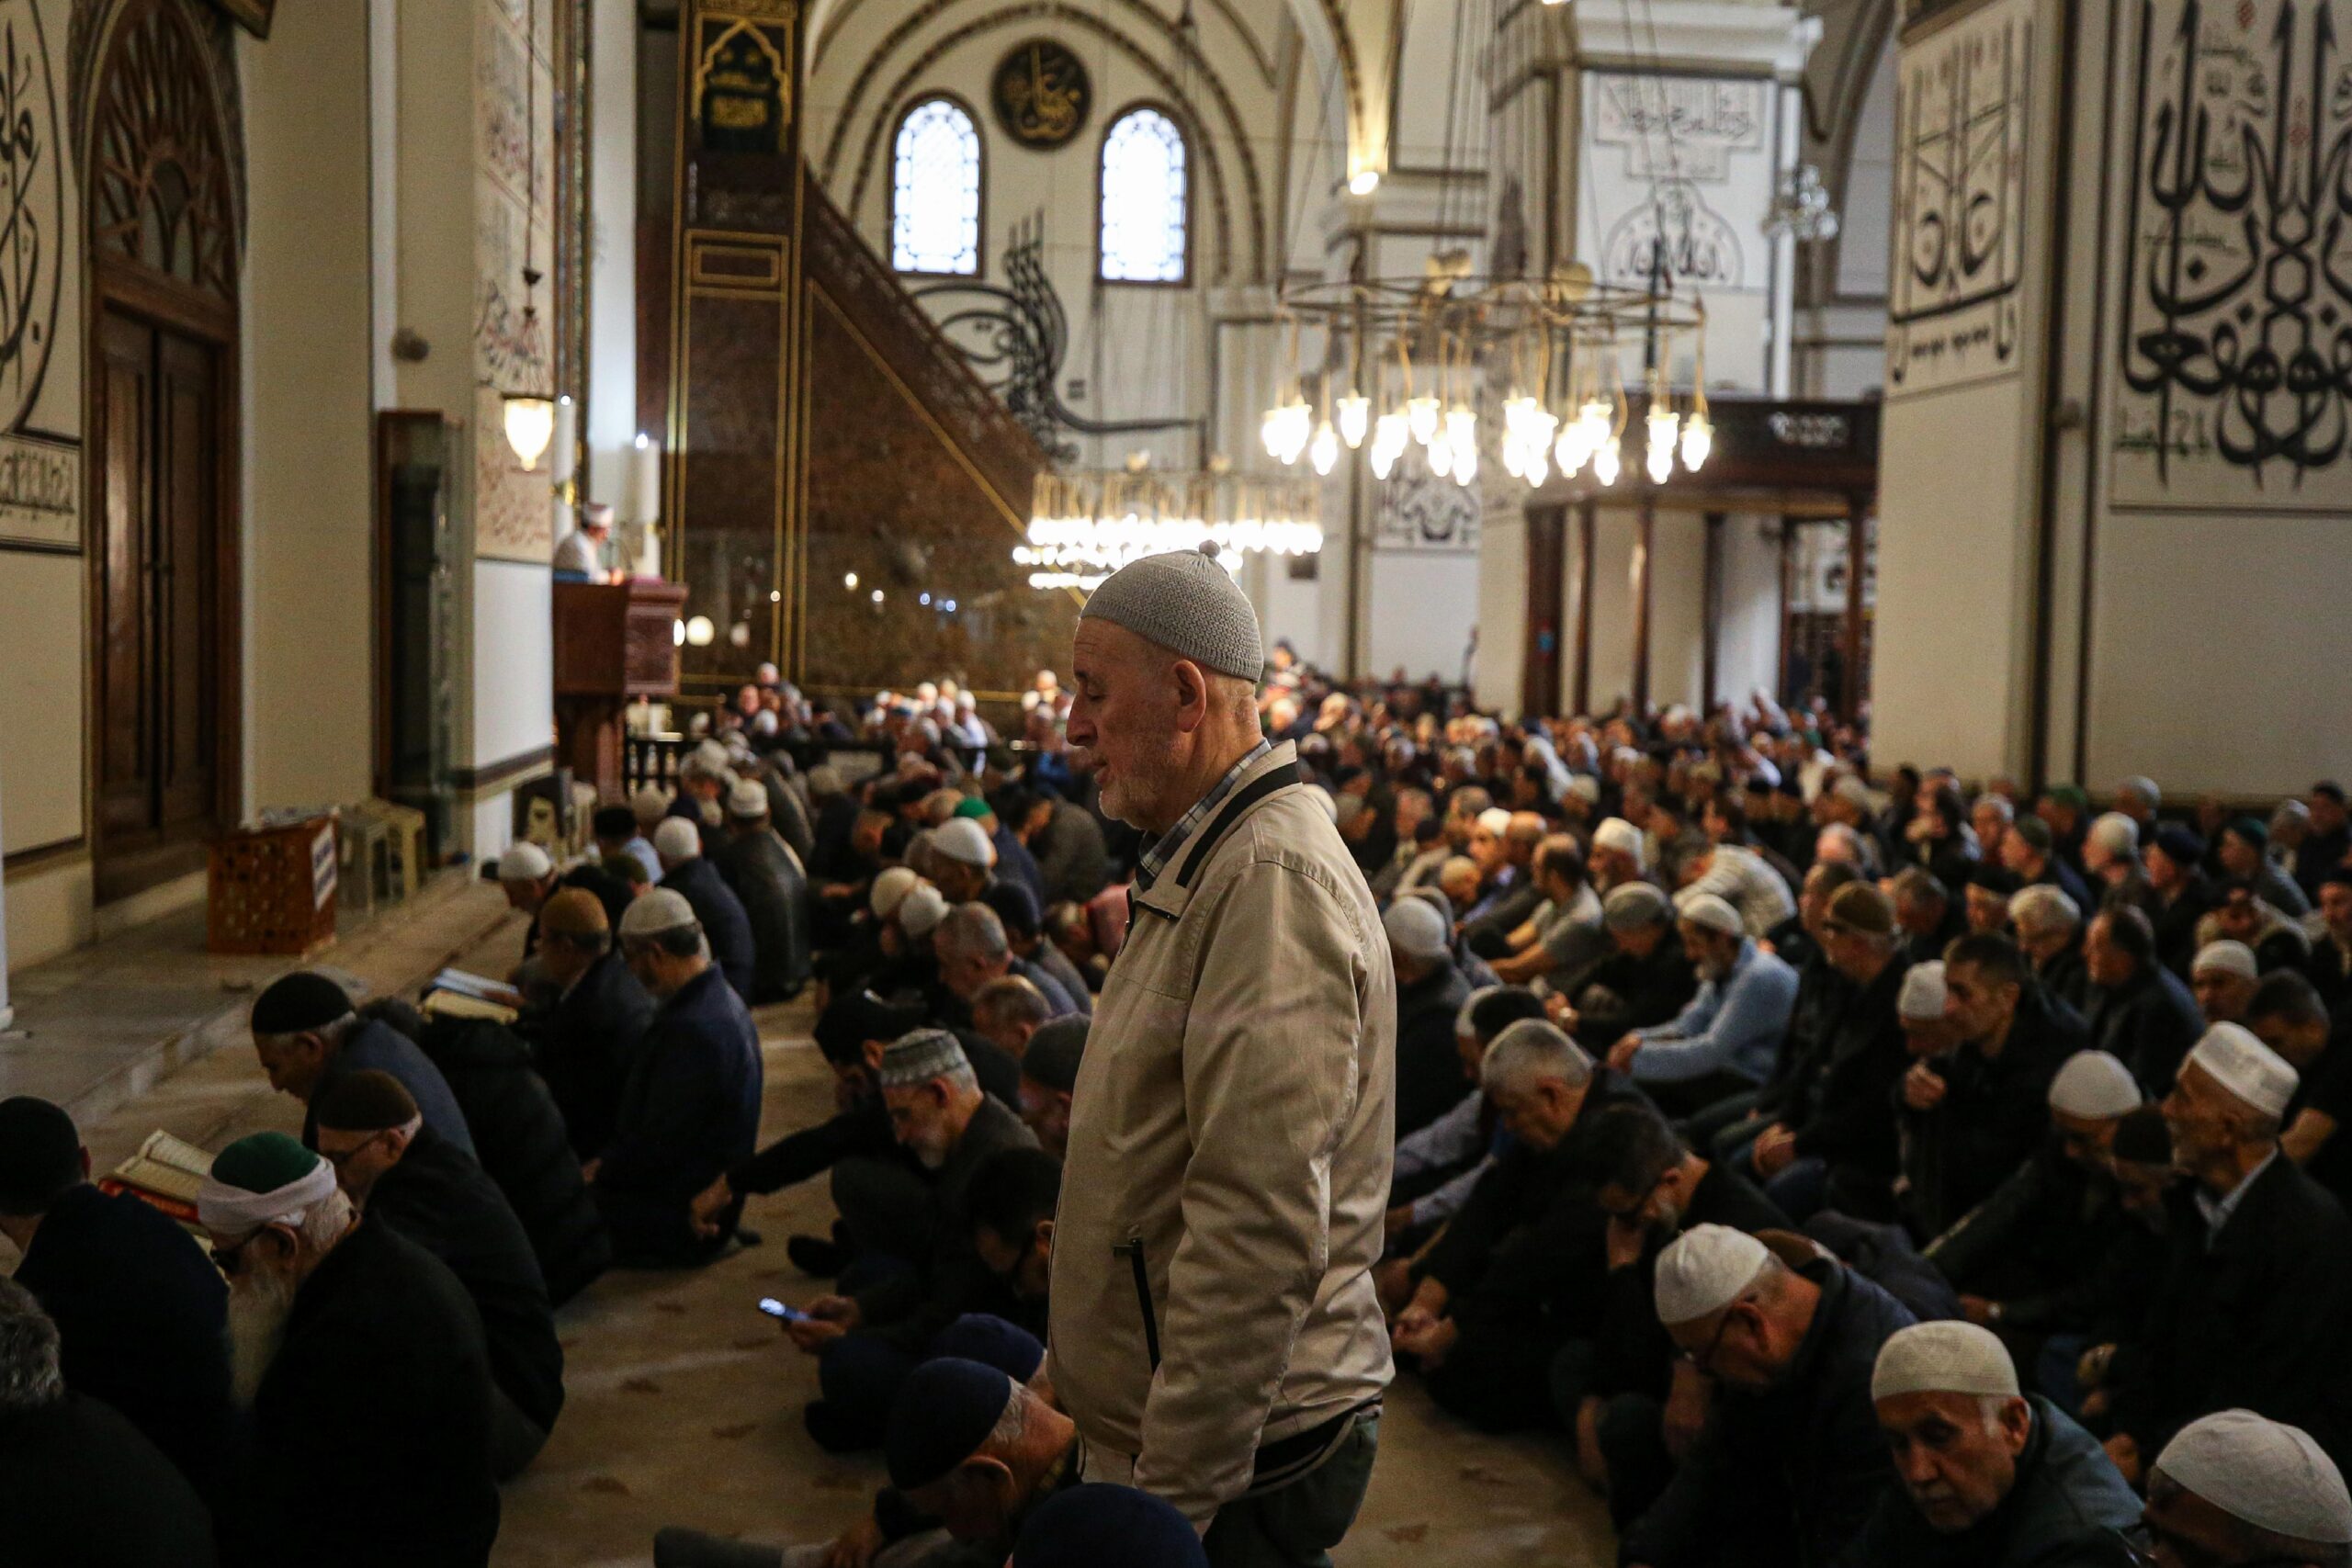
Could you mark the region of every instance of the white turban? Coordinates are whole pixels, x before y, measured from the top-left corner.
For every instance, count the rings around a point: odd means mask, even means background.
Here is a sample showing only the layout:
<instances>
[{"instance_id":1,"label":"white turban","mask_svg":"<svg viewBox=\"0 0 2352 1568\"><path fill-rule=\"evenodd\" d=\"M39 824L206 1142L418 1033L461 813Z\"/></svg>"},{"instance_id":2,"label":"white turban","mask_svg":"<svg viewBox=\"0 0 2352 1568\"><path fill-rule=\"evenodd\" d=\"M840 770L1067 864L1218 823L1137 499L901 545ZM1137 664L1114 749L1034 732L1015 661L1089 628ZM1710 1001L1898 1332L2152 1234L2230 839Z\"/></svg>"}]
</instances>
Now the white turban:
<instances>
[{"instance_id":1,"label":"white turban","mask_svg":"<svg viewBox=\"0 0 2352 1568\"><path fill-rule=\"evenodd\" d=\"M208 1177L200 1185L198 1199L199 1222L207 1231L224 1236L243 1236L273 1224L300 1227L312 1207L333 1196L339 1188L334 1166L322 1158L316 1158L308 1172L272 1190L256 1193Z\"/></svg>"},{"instance_id":2,"label":"white turban","mask_svg":"<svg viewBox=\"0 0 2352 1568\"><path fill-rule=\"evenodd\" d=\"M520 882L536 883L547 877L553 870L552 862L545 851L536 843L522 841L511 845L498 859L496 868L500 883Z\"/></svg>"},{"instance_id":3,"label":"white turban","mask_svg":"<svg viewBox=\"0 0 2352 1568\"><path fill-rule=\"evenodd\" d=\"M2212 1025L2189 1054L2186 1061L2203 1069L2222 1089L2243 1103L2271 1118L2282 1118L2301 1081L2297 1071L2243 1026L2227 1022Z\"/></svg>"},{"instance_id":4,"label":"white turban","mask_svg":"<svg viewBox=\"0 0 2352 1568\"><path fill-rule=\"evenodd\" d=\"M2184 1427L2158 1456L2154 1468L2180 1486L2249 1526L2296 1540L2330 1545L2352 1543L2352 1498L2336 1466L2306 1432L2240 1408L2207 1416Z\"/></svg>"},{"instance_id":5,"label":"white turban","mask_svg":"<svg viewBox=\"0 0 2352 1568\"><path fill-rule=\"evenodd\" d=\"M877 919L888 919L920 880L916 873L905 866L891 866L878 874L872 884L869 894L869 908Z\"/></svg>"},{"instance_id":6,"label":"white turban","mask_svg":"<svg viewBox=\"0 0 2352 1568\"><path fill-rule=\"evenodd\" d=\"M897 916L900 929L908 937L919 939L926 937L944 919L949 908L945 897L932 884L922 883L907 894L898 906Z\"/></svg>"},{"instance_id":7,"label":"white turban","mask_svg":"<svg viewBox=\"0 0 2352 1568\"><path fill-rule=\"evenodd\" d=\"M2048 1098L2052 1111L2089 1121L2112 1120L2140 1108L2145 1098L2128 1067L2118 1058L2104 1051L2084 1050L2069 1057L2053 1078Z\"/></svg>"},{"instance_id":8,"label":"white turban","mask_svg":"<svg viewBox=\"0 0 2352 1568\"><path fill-rule=\"evenodd\" d=\"M1655 1269L1654 1298L1659 1321L1668 1327L1698 1321L1733 1303L1753 1284L1770 1257L1762 1243L1750 1235L1718 1224L1702 1224L1686 1231L1661 1252Z\"/></svg>"},{"instance_id":9,"label":"white turban","mask_svg":"<svg viewBox=\"0 0 2352 1568\"><path fill-rule=\"evenodd\" d=\"M2015 1398L2021 1393L2012 1357L1998 1337L1984 1328L1961 1321L1933 1321L1903 1328L1884 1341L1875 1364L1871 1392L1873 1402L1915 1393L1944 1393L1986 1397Z\"/></svg>"},{"instance_id":10,"label":"white turban","mask_svg":"<svg viewBox=\"0 0 2352 1568\"><path fill-rule=\"evenodd\" d=\"M1511 814L1502 807L1491 807L1480 813L1476 819L1476 825L1496 837L1503 837L1509 829Z\"/></svg>"}]
</instances>

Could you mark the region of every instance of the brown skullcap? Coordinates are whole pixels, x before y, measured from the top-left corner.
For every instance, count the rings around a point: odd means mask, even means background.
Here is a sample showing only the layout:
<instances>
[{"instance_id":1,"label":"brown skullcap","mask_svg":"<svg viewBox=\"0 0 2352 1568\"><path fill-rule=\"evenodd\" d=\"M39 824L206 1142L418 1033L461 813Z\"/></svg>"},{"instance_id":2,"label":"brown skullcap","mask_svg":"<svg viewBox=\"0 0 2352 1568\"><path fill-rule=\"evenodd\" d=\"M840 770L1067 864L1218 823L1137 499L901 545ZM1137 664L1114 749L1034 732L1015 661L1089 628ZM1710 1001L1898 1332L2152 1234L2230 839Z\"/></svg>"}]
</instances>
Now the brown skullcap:
<instances>
[{"instance_id":1,"label":"brown skullcap","mask_svg":"<svg viewBox=\"0 0 2352 1568\"><path fill-rule=\"evenodd\" d=\"M609 935L609 923L603 905L588 888L564 888L549 899L540 911L539 923L542 935L575 939L604 938Z\"/></svg>"},{"instance_id":2,"label":"brown skullcap","mask_svg":"<svg viewBox=\"0 0 2352 1568\"><path fill-rule=\"evenodd\" d=\"M1888 935L1894 930L1894 913L1891 899L1875 885L1866 881L1847 884L1833 895L1827 909L1828 921L1861 934Z\"/></svg>"},{"instance_id":3,"label":"brown skullcap","mask_svg":"<svg viewBox=\"0 0 2352 1568\"><path fill-rule=\"evenodd\" d=\"M419 1107L407 1088L389 1072L364 1070L337 1077L320 1095L314 1109L318 1127L342 1132L374 1132L404 1127L420 1116Z\"/></svg>"}]
</instances>

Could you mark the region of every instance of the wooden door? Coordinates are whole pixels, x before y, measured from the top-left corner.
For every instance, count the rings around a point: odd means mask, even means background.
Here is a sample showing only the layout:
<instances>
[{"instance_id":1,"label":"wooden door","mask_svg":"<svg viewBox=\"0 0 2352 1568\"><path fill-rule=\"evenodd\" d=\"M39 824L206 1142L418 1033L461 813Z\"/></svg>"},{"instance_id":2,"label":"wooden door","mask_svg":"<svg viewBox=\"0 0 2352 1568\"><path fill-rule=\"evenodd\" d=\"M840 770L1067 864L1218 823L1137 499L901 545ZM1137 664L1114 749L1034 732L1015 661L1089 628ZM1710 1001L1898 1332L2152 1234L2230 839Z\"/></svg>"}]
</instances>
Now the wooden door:
<instances>
[{"instance_id":1,"label":"wooden door","mask_svg":"<svg viewBox=\"0 0 2352 1568\"><path fill-rule=\"evenodd\" d=\"M218 452L221 437L220 351L209 344L109 309L98 321L99 375L92 446L100 458L94 511L102 533L96 571L95 843L101 898L115 897L193 866L217 818L220 731L220 491Z\"/></svg>"},{"instance_id":2,"label":"wooden door","mask_svg":"<svg viewBox=\"0 0 2352 1568\"><path fill-rule=\"evenodd\" d=\"M1560 671L1563 639L1566 515L1564 507L1529 507L1526 515L1524 654L1522 669L1521 710L1525 716L1558 716L1560 710Z\"/></svg>"}]
</instances>

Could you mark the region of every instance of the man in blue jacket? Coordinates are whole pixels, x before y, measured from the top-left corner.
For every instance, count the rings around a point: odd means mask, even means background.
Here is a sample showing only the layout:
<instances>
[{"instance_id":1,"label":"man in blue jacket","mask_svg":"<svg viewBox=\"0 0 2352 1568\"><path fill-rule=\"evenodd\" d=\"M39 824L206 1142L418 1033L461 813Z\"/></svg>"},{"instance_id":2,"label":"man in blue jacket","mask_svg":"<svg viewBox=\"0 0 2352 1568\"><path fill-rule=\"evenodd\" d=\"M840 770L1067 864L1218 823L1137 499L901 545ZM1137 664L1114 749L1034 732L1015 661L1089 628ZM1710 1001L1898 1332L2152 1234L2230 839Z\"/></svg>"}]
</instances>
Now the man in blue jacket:
<instances>
[{"instance_id":1,"label":"man in blue jacket","mask_svg":"<svg viewBox=\"0 0 2352 1568\"><path fill-rule=\"evenodd\" d=\"M714 1217L715 1230L699 1235L689 1215L690 1201L730 1166L750 1156L756 1144L763 1083L756 1031L743 1004L713 964L702 927L684 896L665 886L639 897L621 923L622 950L631 971L660 1003L618 1107L614 1138L586 1171L613 1237L616 1262L642 1268L706 1262L720 1251L736 1230L740 1200Z\"/></svg>"},{"instance_id":2,"label":"man in blue jacket","mask_svg":"<svg viewBox=\"0 0 2352 1568\"><path fill-rule=\"evenodd\" d=\"M755 994L757 964L755 942L748 912L714 862L705 858L702 841L690 823L673 817L656 829L655 845L665 870L661 886L682 896L700 926L714 962L727 983L748 1006Z\"/></svg>"},{"instance_id":3,"label":"man in blue jacket","mask_svg":"<svg viewBox=\"0 0 2352 1568\"><path fill-rule=\"evenodd\" d=\"M2093 1437L2043 1397L2021 1397L2015 1364L2001 1339L1985 1328L1958 1321L1917 1324L1891 1337L1880 1353L1871 1386L1878 1421L1887 1438L1902 1491L1885 1494L1863 1531L1840 1559L1841 1568L2099 1568L2123 1561L2116 1535L2139 1521L2140 1501Z\"/></svg>"}]
</instances>

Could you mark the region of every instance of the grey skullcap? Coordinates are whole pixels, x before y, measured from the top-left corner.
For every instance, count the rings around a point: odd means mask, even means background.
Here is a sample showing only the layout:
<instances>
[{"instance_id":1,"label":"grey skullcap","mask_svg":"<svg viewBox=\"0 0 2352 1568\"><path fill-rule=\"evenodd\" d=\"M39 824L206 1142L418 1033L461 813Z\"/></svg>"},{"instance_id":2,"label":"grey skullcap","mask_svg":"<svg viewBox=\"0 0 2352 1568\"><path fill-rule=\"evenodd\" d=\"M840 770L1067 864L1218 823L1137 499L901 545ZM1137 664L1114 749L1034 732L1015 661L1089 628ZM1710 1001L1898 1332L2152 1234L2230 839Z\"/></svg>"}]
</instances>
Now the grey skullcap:
<instances>
[{"instance_id":1,"label":"grey skullcap","mask_svg":"<svg viewBox=\"0 0 2352 1568\"><path fill-rule=\"evenodd\" d=\"M1883 1343L1874 1366L1871 1393L1873 1402L1919 1393L1952 1393L1987 1398L2016 1398L2021 1393L2011 1353L1998 1337L1986 1328L1958 1321L1932 1321L1901 1329Z\"/></svg>"},{"instance_id":2,"label":"grey skullcap","mask_svg":"<svg viewBox=\"0 0 2352 1568\"><path fill-rule=\"evenodd\" d=\"M1255 682L1264 674L1263 643L1256 612L1233 578L1215 558L1196 551L1184 550L1147 557L1123 566L1092 592L1081 613L1081 618L1102 618L1210 671Z\"/></svg>"},{"instance_id":3,"label":"grey skullcap","mask_svg":"<svg viewBox=\"0 0 2352 1568\"><path fill-rule=\"evenodd\" d=\"M1604 925L1611 931L1633 931L1665 922L1674 918L1672 908L1666 895L1654 885L1645 882L1623 884L1611 891L1603 902Z\"/></svg>"},{"instance_id":4,"label":"grey skullcap","mask_svg":"<svg viewBox=\"0 0 2352 1568\"><path fill-rule=\"evenodd\" d=\"M886 1047L877 1075L878 1086L884 1089L907 1087L972 1072L965 1049L955 1034L944 1029L921 1029L904 1035Z\"/></svg>"},{"instance_id":5,"label":"grey skullcap","mask_svg":"<svg viewBox=\"0 0 2352 1568\"><path fill-rule=\"evenodd\" d=\"M2332 1545L2352 1542L2352 1498L2336 1466L2305 1432L2239 1408L2209 1415L2184 1427L2157 1457L2154 1468L2177 1484L2245 1523L2293 1540Z\"/></svg>"}]
</instances>

